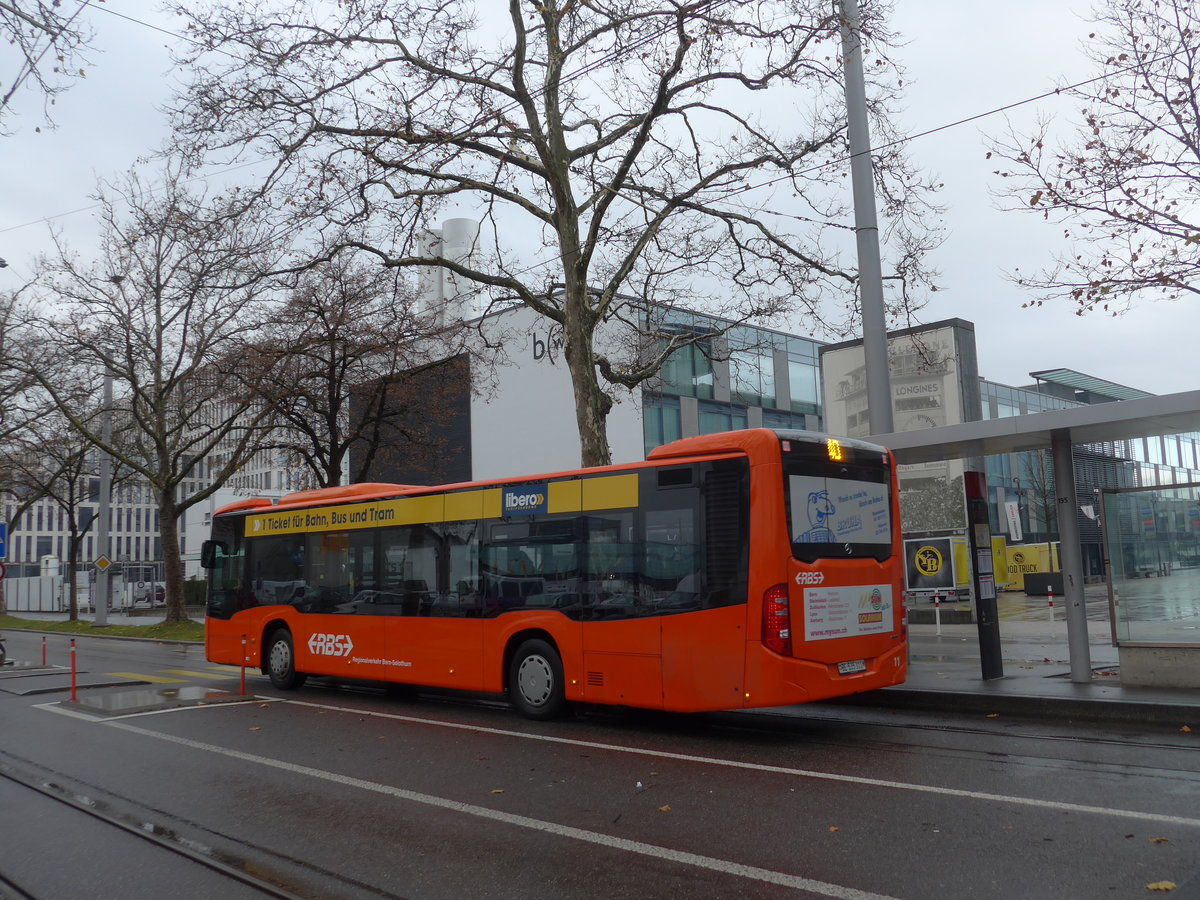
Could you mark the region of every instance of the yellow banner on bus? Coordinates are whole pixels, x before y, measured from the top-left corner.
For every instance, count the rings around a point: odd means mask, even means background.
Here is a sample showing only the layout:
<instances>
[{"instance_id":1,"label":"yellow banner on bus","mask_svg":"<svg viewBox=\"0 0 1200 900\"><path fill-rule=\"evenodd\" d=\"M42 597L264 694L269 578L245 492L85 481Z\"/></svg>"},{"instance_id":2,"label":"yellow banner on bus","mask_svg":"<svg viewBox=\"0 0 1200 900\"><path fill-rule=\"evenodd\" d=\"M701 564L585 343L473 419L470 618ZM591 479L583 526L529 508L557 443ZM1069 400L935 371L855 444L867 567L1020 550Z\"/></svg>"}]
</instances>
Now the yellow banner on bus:
<instances>
[{"instance_id":1,"label":"yellow banner on bus","mask_svg":"<svg viewBox=\"0 0 1200 900\"><path fill-rule=\"evenodd\" d=\"M518 488L488 488L479 490L274 511L247 516L246 536L252 538L296 533L350 530L403 525L500 518L509 515L544 513L550 514L634 507L638 506L638 477L636 473L522 486Z\"/></svg>"}]
</instances>

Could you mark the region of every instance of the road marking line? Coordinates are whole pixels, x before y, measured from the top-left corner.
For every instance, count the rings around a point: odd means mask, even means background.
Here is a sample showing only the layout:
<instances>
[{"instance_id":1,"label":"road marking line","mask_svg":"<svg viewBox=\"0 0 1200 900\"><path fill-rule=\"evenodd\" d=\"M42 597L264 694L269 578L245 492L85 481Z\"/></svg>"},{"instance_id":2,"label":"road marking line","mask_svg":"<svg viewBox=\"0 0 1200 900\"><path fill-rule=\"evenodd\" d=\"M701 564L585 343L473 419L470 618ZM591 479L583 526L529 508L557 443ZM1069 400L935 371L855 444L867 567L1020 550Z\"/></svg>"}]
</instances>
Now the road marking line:
<instances>
[{"instance_id":1,"label":"road marking line","mask_svg":"<svg viewBox=\"0 0 1200 900\"><path fill-rule=\"evenodd\" d=\"M613 836L452 800L284 761L145 729L121 722L110 722L111 726L133 733L162 740L192 749L253 763L295 774L438 808L649 857L818 894L840 900L893 900L886 896L785 873Z\"/></svg>"},{"instance_id":2,"label":"road marking line","mask_svg":"<svg viewBox=\"0 0 1200 900\"><path fill-rule=\"evenodd\" d=\"M530 734L507 730L427 719L423 718L293 700L282 700L287 703L360 716L377 717L412 723L507 737L617 752L712 766L717 766L873 787L879 787L993 802L999 802L1057 811L1076 812L1119 817L1200 828L1200 819L1070 803L895 781L760 764L579 740L549 735Z\"/></svg>"},{"instance_id":3,"label":"road marking line","mask_svg":"<svg viewBox=\"0 0 1200 900\"><path fill-rule=\"evenodd\" d=\"M265 703L278 701L273 698L257 697L250 699L217 703L199 703L193 706L170 707L161 709L145 710L117 715L107 715L74 710L63 706L61 700L43 704L36 704L34 708L56 713L94 723L107 723L119 720L215 709L225 706L238 706L252 704L261 706Z\"/></svg>"},{"instance_id":4,"label":"road marking line","mask_svg":"<svg viewBox=\"0 0 1200 900\"><path fill-rule=\"evenodd\" d=\"M203 672L177 669L164 669L160 672L170 675L179 675L204 678L227 678L234 673Z\"/></svg>"},{"instance_id":5,"label":"road marking line","mask_svg":"<svg viewBox=\"0 0 1200 900\"><path fill-rule=\"evenodd\" d=\"M171 683L182 683L185 679L172 678L160 676L147 675L135 673L114 672L105 674L110 677L117 677L154 683L170 684Z\"/></svg>"}]
</instances>

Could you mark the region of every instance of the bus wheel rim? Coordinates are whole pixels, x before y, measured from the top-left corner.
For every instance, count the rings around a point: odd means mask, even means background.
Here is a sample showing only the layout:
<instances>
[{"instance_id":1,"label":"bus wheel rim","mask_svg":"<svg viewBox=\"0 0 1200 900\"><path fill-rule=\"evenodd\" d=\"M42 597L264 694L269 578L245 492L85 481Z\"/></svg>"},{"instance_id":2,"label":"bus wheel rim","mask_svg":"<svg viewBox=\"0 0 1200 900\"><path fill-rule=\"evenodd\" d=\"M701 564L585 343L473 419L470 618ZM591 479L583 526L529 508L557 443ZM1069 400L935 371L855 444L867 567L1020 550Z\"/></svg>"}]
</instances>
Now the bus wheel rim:
<instances>
[{"instance_id":1,"label":"bus wheel rim","mask_svg":"<svg viewBox=\"0 0 1200 900\"><path fill-rule=\"evenodd\" d=\"M531 655L523 660L518 671L518 688L524 700L535 707L545 704L551 695L553 684L553 672L547 660L539 655Z\"/></svg>"},{"instance_id":2,"label":"bus wheel rim","mask_svg":"<svg viewBox=\"0 0 1200 900\"><path fill-rule=\"evenodd\" d=\"M278 675L282 675L287 673L290 662L290 656L288 647L286 641L280 640L273 643L271 649L270 658L271 670Z\"/></svg>"}]
</instances>

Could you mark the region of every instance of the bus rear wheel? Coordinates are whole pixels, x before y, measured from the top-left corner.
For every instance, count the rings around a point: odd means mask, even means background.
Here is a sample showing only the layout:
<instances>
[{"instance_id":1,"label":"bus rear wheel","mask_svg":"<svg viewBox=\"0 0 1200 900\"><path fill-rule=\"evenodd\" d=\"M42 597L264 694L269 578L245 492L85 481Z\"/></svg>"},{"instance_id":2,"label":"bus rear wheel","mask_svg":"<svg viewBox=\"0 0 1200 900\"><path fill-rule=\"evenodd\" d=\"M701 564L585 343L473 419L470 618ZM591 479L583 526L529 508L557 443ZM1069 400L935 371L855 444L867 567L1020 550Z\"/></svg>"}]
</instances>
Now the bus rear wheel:
<instances>
[{"instance_id":1,"label":"bus rear wheel","mask_svg":"<svg viewBox=\"0 0 1200 900\"><path fill-rule=\"evenodd\" d=\"M516 709L526 717L538 720L547 720L560 716L566 707L562 662L559 654L551 644L541 639L528 639L520 645L510 662L508 685L510 699Z\"/></svg>"},{"instance_id":2,"label":"bus rear wheel","mask_svg":"<svg viewBox=\"0 0 1200 900\"><path fill-rule=\"evenodd\" d=\"M293 690L302 686L307 676L296 670L294 646L290 632L285 627L272 632L267 644L267 673L274 687L284 690Z\"/></svg>"}]
</instances>

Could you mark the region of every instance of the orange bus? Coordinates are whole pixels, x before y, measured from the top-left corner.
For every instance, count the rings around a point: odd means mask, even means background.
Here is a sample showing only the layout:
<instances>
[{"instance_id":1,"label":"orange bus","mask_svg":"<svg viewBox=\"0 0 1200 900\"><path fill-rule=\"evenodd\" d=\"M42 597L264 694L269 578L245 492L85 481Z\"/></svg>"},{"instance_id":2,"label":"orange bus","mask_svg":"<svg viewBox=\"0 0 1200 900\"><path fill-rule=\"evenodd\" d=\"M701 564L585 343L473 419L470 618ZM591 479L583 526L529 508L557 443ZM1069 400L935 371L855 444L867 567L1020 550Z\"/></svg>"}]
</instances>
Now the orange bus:
<instances>
[{"instance_id":1,"label":"orange bus","mask_svg":"<svg viewBox=\"0 0 1200 900\"><path fill-rule=\"evenodd\" d=\"M754 429L682 439L653 450L645 462L511 479L428 487L366 483L295 493L277 501L250 499L218 509L201 557L209 575L205 644L208 661L260 667L278 689L295 689L310 675L505 694L521 714L550 719L574 702L684 711L708 711L796 704L902 683L907 669L906 626L901 594L902 562L895 465L887 448L805 432Z\"/></svg>"}]
</instances>

